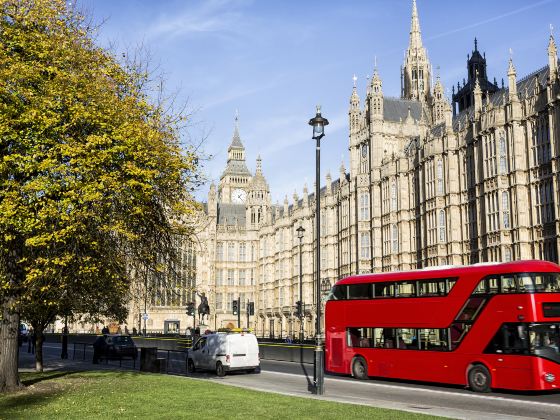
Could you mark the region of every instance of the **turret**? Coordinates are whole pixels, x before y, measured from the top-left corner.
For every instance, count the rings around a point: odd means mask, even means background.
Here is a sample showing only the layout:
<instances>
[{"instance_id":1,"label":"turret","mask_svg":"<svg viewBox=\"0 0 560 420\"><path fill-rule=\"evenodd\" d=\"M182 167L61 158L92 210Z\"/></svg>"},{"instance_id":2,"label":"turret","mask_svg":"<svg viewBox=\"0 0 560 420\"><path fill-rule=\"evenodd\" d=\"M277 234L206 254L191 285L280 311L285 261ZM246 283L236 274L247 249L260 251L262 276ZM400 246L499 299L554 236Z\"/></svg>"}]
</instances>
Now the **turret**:
<instances>
[{"instance_id":1,"label":"turret","mask_svg":"<svg viewBox=\"0 0 560 420\"><path fill-rule=\"evenodd\" d=\"M349 125L351 133L355 133L359 130L360 110L360 100L357 91L356 84L357 78L354 74L353 79L354 83L352 93L350 98L349 119Z\"/></svg>"},{"instance_id":2,"label":"turret","mask_svg":"<svg viewBox=\"0 0 560 420\"><path fill-rule=\"evenodd\" d=\"M382 82L379 76L376 68L375 67L373 76L371 82L370 94L368 99L370 102L370 111L371 119L375 120L379 120L383 119L383 101Z\"/></svg>"},{"instance_id":3,"label":"turret","mask_svg":"<svg viewBox=\"0 0 560 420\"><path fill-rule=\"evenodd\" d=\"M208 215L211 216L215 217L217 214L217 198L216 187L213 181L210 186L210 189L208 195Z\"/></svg>"},{"instance_id":4,"label":"turret","mask_svg":"<svg viewBox=\"0 0 560 420\"><path fill-rule=\"evenodd\" d=\"M512 100L518 100L517 92L516 73L515 67L514 67L512 58L511 57L509 61L508 73L508 77L509 99Z\"/></svg>"},{"instance_id":5,"label":"turret","mask_svg":"<svg viewBox=\"0 0 560 420\"><path fill-rule=\"evenodd\" d=\"M550 74L550 79L552 80L556 75L558 70L558 66L557 49L556 47L554 38L552 34L550 36L548 48L548 58Z\"/></svg>"},{"instance_id":6,"label":"turret","mask_svg":"<svg viewBox=\"0 0 560 420\"><path fill-rule=\"evenodd\" d=\"M433 99L432 116L434 124L438 124L442 122L446 122L447 118L447 114L451 112L451 108L444 93L444 88L442 84L438 74L434 88L433 95Z\"/></svg>"}]
</instances>

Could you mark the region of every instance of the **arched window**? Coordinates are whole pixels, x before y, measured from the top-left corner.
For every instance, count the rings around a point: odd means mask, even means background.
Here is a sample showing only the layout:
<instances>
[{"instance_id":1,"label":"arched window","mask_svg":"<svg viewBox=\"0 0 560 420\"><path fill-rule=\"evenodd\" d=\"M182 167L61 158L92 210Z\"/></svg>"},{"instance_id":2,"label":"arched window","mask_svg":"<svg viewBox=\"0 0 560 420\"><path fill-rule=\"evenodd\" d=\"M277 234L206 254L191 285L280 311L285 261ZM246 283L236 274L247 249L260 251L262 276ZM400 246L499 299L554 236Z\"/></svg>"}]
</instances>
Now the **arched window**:
<instances>
[{"instance_id":1,"label":"arched window","mask_svg":"<svg viewBox=\"0 0 560 420\"><path fill-rule=\"evenodd\" d=\"M509 228L510 226L510 221L509 200L509 195L507 191L503 191L502 194L502 201L503 223L503 227L505 228Z\"/></svg>"},{"instance_id":2,"label":"arched window","mask_svg":"<svg viewBox=\"0 0 560 420\"><path fill-rule=\"evenodd\" d=\"M360 257L363 259L369 259L370 257L370 236L369 232L363 232L362 234L361 232L360 249Z\"/></svg>"},{"instance_id":3,"label":"arched window","mask_svg":"<svg viewBox=\"0 0 560 420\"><path fill-rule=\"evenodd\" d=\"M511 248L507 247L504 250L504 257L503 261L505 262L509 262L512 261L512 253Z\"/></svg>"},{"instance_id":4,"label":"arched window","mask_svg":"<svg viewBox=\"0 0 560 420\"><path fill-rule=\"evenodd\" d=\"M440 210L439 215L439 241L441 242L445 242L446 240L446 223L445 210Z\"/></svg>"},{"instance_id":5,"label":"arched window","mask_svg":"<svg viewBox=\"0 0 560 420\"><path fill-rule=\"evenodd\" d=\"M439 159L437 163L437 182L438 194L442 194L444 193L443 172L443 163L441 159Z\"/></svg>"},{"instance_id":6,"label":"arched window","mask_svg":"<svg viewBox=\"0 0 560 420\"><path fill-rule=\"evenodd\" d=\"M360 194L359 221L367 221L369 218L369 193L361 193L363 194Z\"/></svg>"},{"instance_id":7,"label":"arched window","mask_svg":"<svg viewBox=\"0 0 560 420\"><path fill-rule=\"evenodd\" d=\"M500 170L500 174L503 174L507 172L507 162L506 147L506 143L505 139L503 135L500 135L499 142L499 148Z\"/></svg>"}]
</instances>

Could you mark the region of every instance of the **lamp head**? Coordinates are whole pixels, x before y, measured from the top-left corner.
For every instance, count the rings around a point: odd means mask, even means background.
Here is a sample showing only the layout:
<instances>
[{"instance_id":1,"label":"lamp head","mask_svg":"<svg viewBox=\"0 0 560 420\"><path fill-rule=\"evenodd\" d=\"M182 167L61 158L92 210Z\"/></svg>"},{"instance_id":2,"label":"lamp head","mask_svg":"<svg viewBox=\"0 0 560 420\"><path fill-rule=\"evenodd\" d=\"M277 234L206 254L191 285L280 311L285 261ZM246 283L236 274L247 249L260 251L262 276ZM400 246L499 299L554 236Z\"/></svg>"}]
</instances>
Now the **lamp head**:
<instances>
[{"instance_id":1,"label":"lamp head","mask_svg":"<svg viewBox=\"0 0 560 420\"><path fill-rule=\"evenodd\" d=\"M309 125L313 126L313 139L321 139L324 135L324 126L329 124L328 120L321 116L321 109L320 105L317 105L316 112L316 116L309 121Z\"/></svg>"}]
</instances>

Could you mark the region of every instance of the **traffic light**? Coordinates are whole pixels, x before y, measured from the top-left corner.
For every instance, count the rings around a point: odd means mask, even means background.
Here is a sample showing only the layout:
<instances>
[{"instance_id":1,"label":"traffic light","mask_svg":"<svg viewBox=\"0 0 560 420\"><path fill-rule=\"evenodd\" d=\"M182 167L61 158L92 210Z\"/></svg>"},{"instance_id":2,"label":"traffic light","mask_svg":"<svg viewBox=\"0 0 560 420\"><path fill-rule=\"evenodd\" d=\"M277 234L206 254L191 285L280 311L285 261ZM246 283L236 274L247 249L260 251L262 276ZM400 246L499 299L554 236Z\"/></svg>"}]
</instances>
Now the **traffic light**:
<instances>
[{"instance_id":1,"label":"traffic light","mask_svg":"<svg viewBox=\"0 0 560 420\"><path fill-rule=\"evenodd\" d=\"M196 315L195 314L195 306L194 302L188 302L186 308L186 314L192 316Z\"/></svg>"},{"instance_id":2,"label":"traffic light","mask_svg":"<svg viewBox=\"0 0 560 420\"><path fill-rule=\"evenodd\" d=\"M239 302L237 299L235 301L234 299L232 303L233 315L237 315L239 312Z\"/></svg>"},{"instance_id":3,"label":"traffic light","mask_svg":"<svg viewBox=\"0 0 560 420\"><path fill-rule=\"evenodd\" d=\"M250 315L254 315L254 302L248 302L248 314Z\"/></svg>"},{"instance_id":4,"label":"traffic light","mask_svg":"<svg viewBox=\"0 0 560 420\"><path fill-rule=\"evenodd\" d=\"M302 301L297 301L296 304L296 312L297 316L301 318L303 315L303 308Z\"/></svg>"}]
</instances>

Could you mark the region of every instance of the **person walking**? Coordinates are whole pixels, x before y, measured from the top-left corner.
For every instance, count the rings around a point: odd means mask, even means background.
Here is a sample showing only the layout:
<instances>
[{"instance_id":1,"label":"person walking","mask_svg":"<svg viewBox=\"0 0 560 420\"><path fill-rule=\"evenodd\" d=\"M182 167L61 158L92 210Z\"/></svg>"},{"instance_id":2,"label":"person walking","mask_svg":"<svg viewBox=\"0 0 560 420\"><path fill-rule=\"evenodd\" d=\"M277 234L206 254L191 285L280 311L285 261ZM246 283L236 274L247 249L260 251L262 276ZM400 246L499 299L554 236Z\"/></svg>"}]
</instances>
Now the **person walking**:
<instances>
[{"instance_id":1,"label":"person walking","mask_svg":"<svg viewBox=\"0 0 560 420\"><path fill-rule=\"evenodd\" d=\"M30 346L31 354L35 354L36 338L36 333L34 329L31 329L29 337Z\"/></svg>"}]
</instances>

